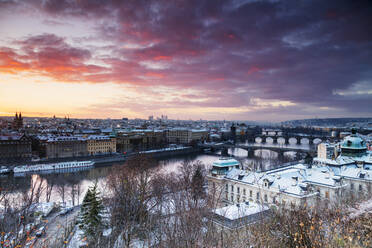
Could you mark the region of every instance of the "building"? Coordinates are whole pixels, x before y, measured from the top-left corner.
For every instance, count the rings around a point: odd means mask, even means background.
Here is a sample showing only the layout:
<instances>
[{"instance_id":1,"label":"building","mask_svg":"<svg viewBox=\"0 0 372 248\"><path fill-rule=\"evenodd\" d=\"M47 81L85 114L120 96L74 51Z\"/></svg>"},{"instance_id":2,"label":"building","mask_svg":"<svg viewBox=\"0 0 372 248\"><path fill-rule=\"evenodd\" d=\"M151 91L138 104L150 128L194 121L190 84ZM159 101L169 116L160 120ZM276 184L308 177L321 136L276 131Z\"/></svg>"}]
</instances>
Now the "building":
<instances>
[{"instance_id":1,"label":"building","mask_svg":"<svg viewBox=\"0 0 372 248\"><path fill-rule=\"evenodd\" d=\"M23 118L21 112L18 116L18 113L16 113L15 117L12 124L13 129L17 130L23 128Z\"/></svg>"},{"instance_id":2,"label":"building","mask_svg":"<svg viewBox=\"0 0 372 248\"><path fill-rule=\"evenodd\" d=\"M318 158L329 159L331 159L337 157L337 146L334 144L332 144L324 142L322 143L320 143L317 147L317 154Z\"/></svg>"},{"instance_id":3,"label":"building","mask_svg":"<svg viewBox=\"0 0 372 248\"><path fill-rule=\"evenodd\" d=\"M366 150L366 144L359 136L354 133L346 137L341 143L341 153L338 157L329 158L331 154L327 152L327 146L321 147L317 157L312 165L295 164L284 167L263 172L255 172L241 169L239 162L233 159L221 158L213 164L208 177L209 192L215 194L214 197L218 199L222 206L246 202L254 202L268 205L272 204L276 205L281 204L285 206L297 206L305 204L311 206L316 205L319 199L323 199L327 202L336 202L348 196L357 196L371 193L372 183L372 153Z\"/></svg>"},{"instance_id":4,"label":"building","mask_svg":"<svg viewBox=\"0 0 372 248\"><path fill-rule=\"evenodd\" d=\"M89 155L93 155L110 154L116 152L116 139L111 137L107 136L92 135L87 138L87 147L88 153Z\"/></svg>"},{"instance_id":5,"label":"building","mask_svg":"<svg viewBox=\"0 0 372 248\"><path fill-rule=\"evenodd\" d=\"M31 140L30 138L22 134L18 134L16 135L4 135L0 136L0 161L10 162L11 161L23 160L26 159L31 158L32 155Z\"/></svg>"},{"instance_id":6,"label":"building","mask_svg":"<svg viewBox=\"0 0 372 248\"><path fill-rule=\"evenodd\" d=\"M72 136L60 136L58 137L50 137L45 140L40 140L42 141L41 146L47 158L51 159L52 158L63 158L72 157L87 156L89 155L87 147L87 139L82 137Z\"/></svg>"},{"instance_id":7,"label":"building","mask_svg":"<svg viewBox=\"0 0 372 248\"><path fill-rule=\"evenodd\" d=\"M235 204L219 208L213 210L211 218L212 221L218 229L223 230L228 230L230 231L238 229L263 219L269 215L270 211L269 207L259 204L247 202L240 204Z\"/></svg>"},{"instance_id":8,"label":"building","mask_svg":"<svg viewBox=\"0 0 372 248\"><path fill-rule=\"evenodd\" d=\"M204 129L199 130L197 129L177 128L172 128L174 129L170 129L166 130L166 134L165 136L168 143L187 144L189 144L193 142L202 142L206 140L208 136L208 131Z\"/></svg>"},{"instance_id":9,"label":"building","mask_svg":"<svg viewBox=\"0 0 372 248\"><path fill-rule=\"evenodd\" d=\"M343 142L341 144L341 152L343 156L356 157L360 157L366 154L367 149L367 145L365 141L358 135L356 134L356 130L352 130L352 134L344 138Z\"/></svg>"},{"instance_id":10,"label":"building","mask_svg":"<svg viewBox=\"0 0 372 248\"><path fill-rule=\"evenodd\" d=\"M366 141L362 139L359 135L356 134L355 130L353 130L352 134L344 138L340 143L335 145L336 150L340 149L340 154L336 154L336 155L330 158L324 156L324 150L319 152L319 146L318 149L318 157L314 158L314 162L318 165L325 166L337 167L339 168L344 166L355 165L363 166L364 165L372 164L372 153L367 150L367 145Z\"/></svg>"},{"instance_id":11,"label":"building","mask_svg":"<svg viewBox=\"0 0 372 248\"><path fill-rule=\"evenodd\" d=\"M130 139L128 134L121 134L116 136L116 151L120 153L126 153L131 150Z\"/></svg>"},{"instance_id":12,"label":"building","mask_svg":"<svg viewBox=\"0 0 372 248\"><path fill-rule=\"evenodd\" d=\"M233 159L226 160L221 159L214 163L210 174L208 177L209 184L211 188L209 190L216 193L215 197L219 198L221 205L227 206L233 204L248 202L270 205L283 205L287 207L294 206L299 206L306 203L310 206L316 204L319 196L330 201L337 200L337 196L341 196L347 184L343 182L342 178L331 171L321 168L309 168L302 164L297 164L264 172L254 172L237 168L239 163Z\"/></svg>"}]
</instances>

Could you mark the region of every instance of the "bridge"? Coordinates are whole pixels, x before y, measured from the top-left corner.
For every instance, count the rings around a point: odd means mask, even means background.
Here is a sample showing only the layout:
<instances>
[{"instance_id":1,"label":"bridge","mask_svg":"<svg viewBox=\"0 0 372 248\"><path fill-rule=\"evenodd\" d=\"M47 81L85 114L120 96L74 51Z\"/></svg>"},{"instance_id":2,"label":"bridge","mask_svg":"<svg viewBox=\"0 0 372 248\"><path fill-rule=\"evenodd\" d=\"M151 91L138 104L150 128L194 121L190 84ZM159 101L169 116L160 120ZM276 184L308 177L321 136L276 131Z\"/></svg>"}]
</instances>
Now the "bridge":
<instances>
[{"instance_id":1,"label":"bridge","mask_svg":"<svg viewBox=\"0 0 372 248\"><path fill-rule=\"evenodd\" d=\"M285 151L286 152L290 152L291 151L301 153L306 153L311 155L315 155L316 151L316 150L314 146L310 146L309 148L299 147L291 147L273 146L267 145L263 146L248 144L234 144L219 143L215 144L200 144L201 149L202 148L209 148L215 151L216 150L222 150L223 155L229 153L227 152L229 148L238 148L246 150L248 153L248 157L253 157L256 150L268 150L276 152L279 156L283 156Z\"/></svg>"},{"instance_id":2,"label":"bridge","mask_svg":"<svg viewBox=\"0 0 372 248\"><path fill-rule=\"evenodd\" d=\"M318 139L322 142L329 138L329 137L320 136L314 135L306 135L290 134L280 135L282 134L277 132L274 134L264 133L261 135L253 135L247 138L247 139L249 143L255 143L256 138L260 138L262 144L266 144L267 143L267 139L270 138L272 139L272 144L278 144L278 139L280 138L284 139L284 144L286 145L290 145L289 141L291 138L296 139L296 144L301 146L302 142L301 141L306 139L309 141L309 145L314 145L314 140Z\"/></svg>"}]
</instances>

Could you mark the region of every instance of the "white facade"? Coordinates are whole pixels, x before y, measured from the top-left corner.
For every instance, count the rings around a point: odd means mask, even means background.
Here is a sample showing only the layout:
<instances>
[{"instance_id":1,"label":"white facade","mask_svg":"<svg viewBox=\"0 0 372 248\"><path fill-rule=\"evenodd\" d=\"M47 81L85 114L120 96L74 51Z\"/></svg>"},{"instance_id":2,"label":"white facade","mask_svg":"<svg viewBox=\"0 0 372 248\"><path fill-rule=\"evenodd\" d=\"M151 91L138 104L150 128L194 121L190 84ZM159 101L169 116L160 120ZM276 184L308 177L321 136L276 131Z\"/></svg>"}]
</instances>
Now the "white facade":
<instances>
[{"instance_id":1,"label":"white facade","mask_svg":"<svg viewBox=\"0 0 372 248\"><path fill-rule=\"evenodd\" d=\"M331 159L336 157L337 155L336 146L333 144L328 143L324 142L322 143L320 143L317 147L317 157L323 159Z\"/></svg>"},{"instance_id":2,"label":"white facade","mask_svg":"<svg viewBox=\"0 0 372 248\"><path fill-rule=\"evenodd\" d=\"M309 206L315 205L318 199L324 199L330 202L336 202L349 193L362 193L371 192L372 178L372 166L360 168L354 165L345 166L341 168L325 166L314 166L310 168L302 164L298 164L278 169L274 169L266 172L253 172L235 168L229 168L224 175L211 172L208 177L209 185L209 192L214 193L220 202L220 206L247 202L251 202L267 204L281 204L287 207L294 206L299 206L306 203Z\"/></svg>"},{"instance_id":3,"label":"white facade","mask_svg":"<svg viewBox=\"0 0 372 248\"><path fill-rule=\"evenodd\" d=\"M334 151L338 149L338 145L332 145L327 143L323 143L318 146L318 157L314 159L314 164L311 166L299 164L289 166L264 172L254 172L240 169L237 160L231 159L224 163L214 163L212 168L208 177L209 183L209 191L217 197L221 205L226 205L247 202L252 202L268 204L282 204L286 206L298 206L303 204L312 205L316 204L317 199L321 198L325 199L329 202L336 202L348 194L356 196L371 192L372 182L372 153L365 150L365 143L354 134L351 136L346 137L341 147L343 152L345 151L346 155L335 156ZM352 147L357 152L349 152Z\"/></svg>"}]
</instances>

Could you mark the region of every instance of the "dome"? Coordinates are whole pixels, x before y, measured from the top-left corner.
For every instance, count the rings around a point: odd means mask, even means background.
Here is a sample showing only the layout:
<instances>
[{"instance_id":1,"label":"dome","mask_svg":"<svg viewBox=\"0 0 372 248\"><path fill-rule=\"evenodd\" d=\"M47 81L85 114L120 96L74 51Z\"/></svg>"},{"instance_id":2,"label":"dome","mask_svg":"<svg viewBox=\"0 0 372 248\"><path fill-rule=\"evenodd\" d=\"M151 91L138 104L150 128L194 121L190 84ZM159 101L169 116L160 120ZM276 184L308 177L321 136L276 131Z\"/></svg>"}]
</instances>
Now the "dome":
<instances>
[{"instance_id":1,"label":"dome","mask_svg":"<svg viewBox=\"0 0 372 248\"><path fill-rule=\"evenodd\" d=\"M341 145L341 148L343 155L352 155L350 156L356 155L360 155L366 152L367 148L366 142L361 138L354 132L353 133L353 134L349 136L345 137Z\"/></svg>"},{"instance_id":2,"label":"dome","mask_svg":"<svg viewBox=\"0 0 372 248\"><path fill-rule=\"evenodd\" d=\"M341 148L356 149L365 149L367 148L366 143L364 140L357 136L351 135L352 136L347 136L342 143Z\"/></svg>"}]
</instances>

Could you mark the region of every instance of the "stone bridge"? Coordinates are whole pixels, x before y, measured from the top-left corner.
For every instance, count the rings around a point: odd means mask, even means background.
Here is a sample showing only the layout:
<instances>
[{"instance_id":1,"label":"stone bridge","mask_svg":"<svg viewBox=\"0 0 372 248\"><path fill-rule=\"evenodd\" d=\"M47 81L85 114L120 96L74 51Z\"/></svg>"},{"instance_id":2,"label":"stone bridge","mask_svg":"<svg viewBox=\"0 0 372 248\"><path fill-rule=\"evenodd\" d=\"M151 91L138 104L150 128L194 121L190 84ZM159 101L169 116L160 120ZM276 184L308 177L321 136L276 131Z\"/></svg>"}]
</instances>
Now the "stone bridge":
<instances>
[{"instance_id":1,"label":"stone bridge","mask_svg":"<svg viewBox=\"0 0 372 248\"><path fill-rule=\"evenodd\" d=\"M315 136L295 135L284 135L286 136L278 135L253 135L255 136L248 137L248 142L251 143L255 143L256 138L261 138L261 143L263 144L267 143L267 138L270 138L274 141L271 143L276 144L278 144L278 139L281 138L282 138L286 141L284 142L287 146L289 143L289 139L293 138L296 139L296 144L299 145L301 144L301 140L306 139L309 141L309 145L313 145L315 139L319 139L322 141L326 141L324 140L328 138L327 137L321 136Z\"/></svg>"},{"instance_id":2,"label":"stone bridge","mask_svg":"<svg viewBox=\"0 0 372 248\"><path fill-rule=\"evenodd\" d=\"M209 148L215 151L218 150L222 150L222 154L226 155L229 153L227 152L229 148L238 148L246 150L248 153L248 157L253 157L256 150L268 150L276 152L279 156L283 156L285 151L286 152L292 151L294 152L305 153L309 154L313 156L316 154L316 150L314 146L310 146L310 148L296 147L289 147L267 146L261 146L253 145L237 144L235 145L231 144L226 144L222 143L224 144L201 144L200 147L203 148Z\"/></svg>"}]
</instances>

